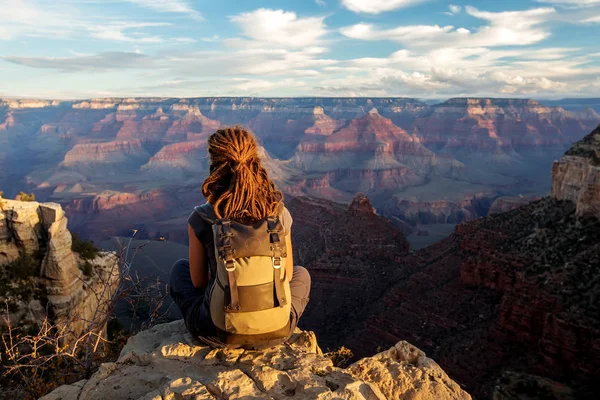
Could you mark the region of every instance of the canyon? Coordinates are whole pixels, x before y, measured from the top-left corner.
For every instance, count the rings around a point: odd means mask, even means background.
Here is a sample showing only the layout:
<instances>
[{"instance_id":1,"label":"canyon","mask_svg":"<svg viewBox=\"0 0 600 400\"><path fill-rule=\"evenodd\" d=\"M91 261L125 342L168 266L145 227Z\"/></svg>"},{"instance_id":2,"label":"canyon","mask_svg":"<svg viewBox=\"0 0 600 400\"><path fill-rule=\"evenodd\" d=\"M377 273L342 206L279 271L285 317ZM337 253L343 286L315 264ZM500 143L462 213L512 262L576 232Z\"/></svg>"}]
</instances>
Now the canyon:
<instances>
[{"instance_id":1,"label":"canyon","mask_svg":"<svg viewBox=\"0 0 600 400\"><path fill-rule=\"evenodd\" d=\"M597 193L599 172L595 165L598 148L597 130L576 143L555 163L552 186L571 189L572 193L540 198L500 197L491 205L492 215L458 224L450 238L413 252L397 224L380 215L365 195L357 195L347 206L318 198L288 197L286 203L295 221L293 229L294 260L310 269L313 285L310 304L302 318L301 327L317 332L321 346L331 350L342 344L352 349L357 358L367 357L402 340L413 343L437 361L447 374L476 398L485 399L510 393L516 397L523 388L552 399L594 398L594 383L600 372L600 309L597 302L599 290L597 275L600 259L600 222L595 212L600 202L586 193ZM148 225L185 243L184 219ZM579 172L566 175L562 169ZM171 263L182 255L173 255ZM157 241L153 246L166 246ZM146 268L143 261L137 268Z\"/></svg>"},{"instance_id":2,"label":"canyon","mask_svg":"<svg viewBox=\"0 0 600 400\"><path fill-rule=\"evenodd\" d=\"M206 138L220 126L240 124L250 128L261 141L263 158L271 175L285 193L296 196L321 197L348 204L359 190L368 195L376 208L406 233L426 231L426 224L454 224L488 215L490 206L496 198L504 196L541 197L550 191L550 166L576 141L597 126L600 120L593 103L565 101L568 111L559 104L544 105L534 100L457 98L433 105L406 98L216 98L111 98L71 101L0 99L0 187L9 198L22 190L34 192L39 199L57 202L64 206L72 222L71 228L100 241L113 233L78 223L88 223L90 211L101 222L100 214L106 213L106 221L120 208L130 213L137 201L142 215L150 198L161 199L163 215L153 211L153 217L166 221L181 215L197 199L197 190L207 173ZM166 203L174 191L180 196L172 210ZM125 221L130 229L135 216Z\"/></svg>"},{"instance_id":3,"label":"canyon","mask_svg":"<svg viewBox=\"0 0 600 400\"><path fill-rule=\"evenodd\" d=\"M0 153L0 164L10 167L0 186L12 195L22 188L63 204L72 229L95 239L129 235L134 228L142 238L186 243L185 221L193 206L201 202L200 184L209 164L204 154L206 136L217 126L238 121L252 128L261 140L264 163L286 195L286 203L294 219L294 260L308 268L313 278L313 295L300 327L315 331L321 345L330 350L342 344L352 349L358 358L372 355L405 339L424 351L475 398L505 398L520 387L536 388L559 399L592 398L600 370L600 314L598 303L600 176L600 142L596 112L569 110L528 100L456 99L432 106L408 99L219 99L107 99L45 105L14 102L2 109L0 140L15 151ZM405 234L422 234L429 224L457 224L453 234L432 246L412 251ZM165 121L175 118L190 121L185 125Z\"/></svg>"}]
</instances>

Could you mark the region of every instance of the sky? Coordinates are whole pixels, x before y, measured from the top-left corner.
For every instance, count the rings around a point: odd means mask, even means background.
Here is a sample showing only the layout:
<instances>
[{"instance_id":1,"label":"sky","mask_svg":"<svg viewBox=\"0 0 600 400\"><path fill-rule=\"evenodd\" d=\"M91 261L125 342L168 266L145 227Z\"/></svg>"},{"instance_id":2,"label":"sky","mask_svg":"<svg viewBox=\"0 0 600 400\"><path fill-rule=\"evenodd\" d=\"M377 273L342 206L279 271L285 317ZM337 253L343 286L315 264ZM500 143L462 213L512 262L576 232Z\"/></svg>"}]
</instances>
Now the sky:
<instances>
[{"instance_id":1,"label":"sky","mask_svg":"<svg viewBox=\"0 0 600 400\"><path fill-rule=\"evenodd\" d=\"M0 0L0 97L71 99L104 97L309 96L413 97L423 99L440 99L459 96L552 98L577 97L600 97L600 0L294 0Z\"/></svg>"}]
</instances>

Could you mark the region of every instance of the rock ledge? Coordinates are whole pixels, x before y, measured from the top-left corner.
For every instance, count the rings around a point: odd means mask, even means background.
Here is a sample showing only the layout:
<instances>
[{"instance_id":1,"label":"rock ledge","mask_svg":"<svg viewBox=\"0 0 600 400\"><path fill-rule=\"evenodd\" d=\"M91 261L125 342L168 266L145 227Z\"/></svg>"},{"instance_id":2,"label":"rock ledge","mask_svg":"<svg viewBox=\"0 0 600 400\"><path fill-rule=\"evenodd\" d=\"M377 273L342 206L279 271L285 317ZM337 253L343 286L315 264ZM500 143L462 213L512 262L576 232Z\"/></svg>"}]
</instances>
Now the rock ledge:
<instances>
[{"instance_id":1,"label":"rock ledge","mask_svg":"<svg viewBox=\"0 0 600 400\"><path fill-rule=\"evenodd\" d=\"M152 400L175 399L370 399L374 400L395 399L419 400L472 399L434 361L426 357L422 351L404 341L390 349L372 357L363 359L344 369L334 367L332 361L323 355L312 332L297 331L288 343L262 351L214 349L198 344L187 332L183 320L160 325L131 337L115 363L104 363L90 379L59 387L42 400L107 399L115 400L124 399Z\"/></svg>"}]
</instances>

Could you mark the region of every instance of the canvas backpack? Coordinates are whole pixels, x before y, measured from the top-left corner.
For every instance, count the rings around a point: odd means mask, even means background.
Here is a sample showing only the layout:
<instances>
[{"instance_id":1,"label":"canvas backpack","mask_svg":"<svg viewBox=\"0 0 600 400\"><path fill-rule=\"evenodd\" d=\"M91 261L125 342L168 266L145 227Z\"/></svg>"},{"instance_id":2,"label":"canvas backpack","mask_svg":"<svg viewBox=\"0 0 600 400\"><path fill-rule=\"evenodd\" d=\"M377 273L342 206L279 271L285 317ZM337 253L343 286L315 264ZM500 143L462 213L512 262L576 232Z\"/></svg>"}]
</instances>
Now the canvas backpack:
<instances>
[{"instance_id":1,"label":"canvas backpack","mask_svg":"<svg viewBox=\"0 0 600 400\"><path fill-rule=\"evenodd\" d=\"M245 225L232 220L216 218L212 205L207 203L194 209L212 228L215 248L216 266L209 291L210 314L220 339L227 345L240 346L262 343L274 343L285 340L290 332L291 296L289 282L286 276L286 235L280 217L283 207L282 203L278 215L257 222L251 225Z\"/></svg>"}]
</instances>

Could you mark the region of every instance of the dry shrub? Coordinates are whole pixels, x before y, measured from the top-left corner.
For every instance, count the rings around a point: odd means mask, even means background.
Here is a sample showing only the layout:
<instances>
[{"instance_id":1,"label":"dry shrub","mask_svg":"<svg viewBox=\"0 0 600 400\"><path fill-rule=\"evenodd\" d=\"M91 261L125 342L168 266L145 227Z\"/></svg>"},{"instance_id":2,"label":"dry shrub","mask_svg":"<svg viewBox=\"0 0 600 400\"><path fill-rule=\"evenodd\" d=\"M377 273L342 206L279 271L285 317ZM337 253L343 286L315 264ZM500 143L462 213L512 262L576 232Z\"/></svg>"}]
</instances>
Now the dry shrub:
<instances>
[{"instance_id":1,"label":"dry shrub","mask_svg":"<svg viewBox=\"0 0 600 400\"><path fill-rule=\"evenodd\" d=\"M325 353L324 356L331 359L335 367L343 368L347 367L349 362L354 356L353 352L349 349L343 346L339 348L339 349Z\"/></svg>"},{"instance_id":2,"label":"dry shrub","mask_svg":"<svg viewBox=\"0 0 600 400\"><path fill-rule=\"evenodd\" d=\"M158 279L141 279L135 274L131 274L131 266L136 253L146 245L133 249L131 247L134 232L127 245L117 252L118 262L114 265L107 278L97 274L101 284L94 289L84 281L83 282L98 300L98 306L92 318L85 321L85 329L77 335L70 328L74 322L81 322L82 318L73 312L58 322L47 317L36 327L14 326L10 319L11 310L8 301L5 301L3 321L5 326L0 337L0 385L3 389L0 394L0 398L38 399L60 385L73 383L82 379L88 379L97 369L101 363L115 360L129 336L165 320L169 310L163 310L163 305L168 293L166 285ZM126 304L140 323L125 330L115 318L115 309L118 304ZM118 272L119 277L116 283L109 277Z\"/></svg>"}]
</instances>

